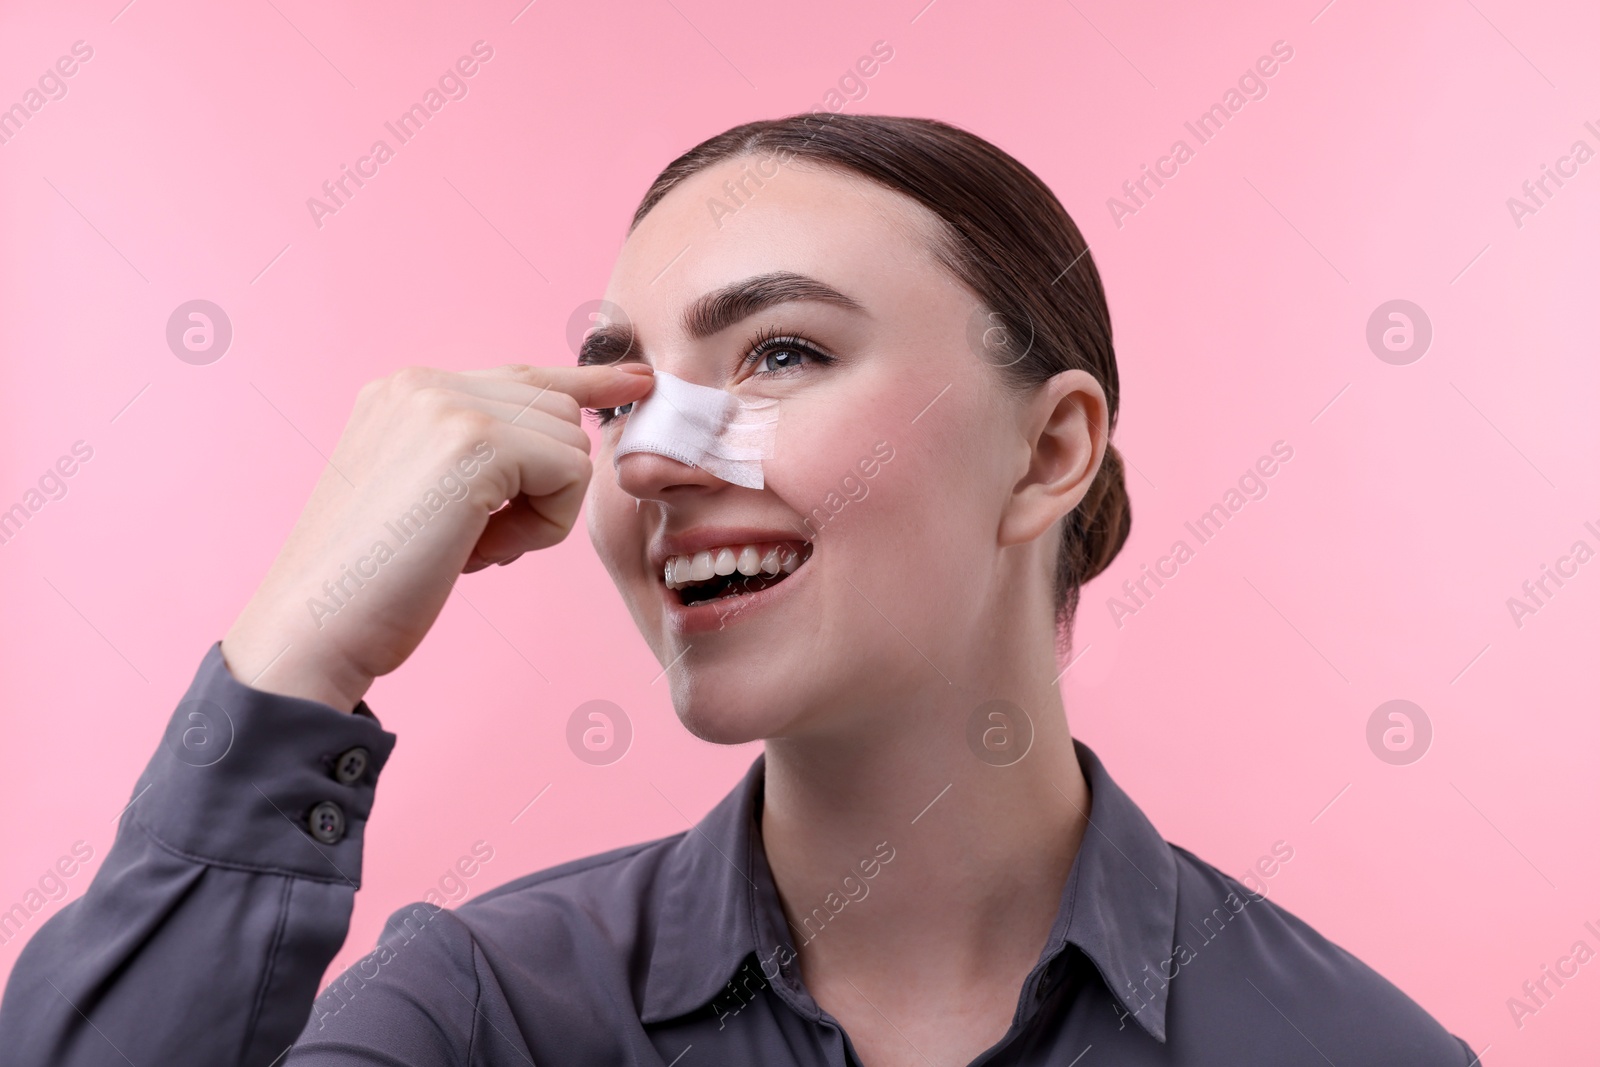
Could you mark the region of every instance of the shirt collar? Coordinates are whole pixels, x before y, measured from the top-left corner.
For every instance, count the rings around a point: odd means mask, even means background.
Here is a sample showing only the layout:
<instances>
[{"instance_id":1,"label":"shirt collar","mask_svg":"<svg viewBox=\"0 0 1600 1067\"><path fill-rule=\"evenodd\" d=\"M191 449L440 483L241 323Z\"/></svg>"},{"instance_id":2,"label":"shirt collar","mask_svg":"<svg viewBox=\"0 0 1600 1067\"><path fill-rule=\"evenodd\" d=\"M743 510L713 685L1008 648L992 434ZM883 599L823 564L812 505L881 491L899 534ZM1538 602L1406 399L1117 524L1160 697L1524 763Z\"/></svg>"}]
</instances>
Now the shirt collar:
<instances>
[{"instance_id":1,"label":"shirt collar","mask_svg":"<svg viewBox=\"0 0 1600 1067\"><path fill-rule=\"evenodd\" d=\"M759 837L756 824L764 783L764 753L756 758L739 784L673 846L658 875L656 929L641 1003L640 1022L651 1024L682 1016L705 1006L719 995L750 953L758 951L754 919L758 911L758 893L775 901L777 894L762 856L755 855Z\"/></svg>"},{"instance_id":2,"label":"shirt collar","mask_svg":"<svg viewBox=\"0 0 1600 1067\"><path fill-rule=\"evenodd\" d=\"M655 935L643 992L640 1020L648 1025L685 1015L713 1002L754 952L768 977L776 980L777 963L793 955L792 938L771 945L782 922L777 893L761 848L757 818L764 785L764 757L756 757L740 784L674 845L659 874ZM1093 963L1111 993L1153 1038L1165 1042L1168 981L1162 970L1173 956L1177 898L1177 871L1172 849L1129 797L1116 785L1092 750L1076 739L1073 744L1092 797L1088 826L1062 894L1060 908L1038 965L1043 968L1072 943Z\"/></svg>"},{"instance_id":3,"label":"shirt collar","mask_svg":"<svg viewBox=\"0 0 1600 1067\"><path fill-rule=\"evenodd\" d=\"M1178 878L1173 850L1139 808L1115 782L1091 749L1075 738L1074 747L1091 794L1089 822L1062 896L1062 903L1040 962L1049 962L1071 942L1092 961L1111 993L1152 1037L1165 1043L1167 997L1176 925Z\"/></svg>"}]
</instances>

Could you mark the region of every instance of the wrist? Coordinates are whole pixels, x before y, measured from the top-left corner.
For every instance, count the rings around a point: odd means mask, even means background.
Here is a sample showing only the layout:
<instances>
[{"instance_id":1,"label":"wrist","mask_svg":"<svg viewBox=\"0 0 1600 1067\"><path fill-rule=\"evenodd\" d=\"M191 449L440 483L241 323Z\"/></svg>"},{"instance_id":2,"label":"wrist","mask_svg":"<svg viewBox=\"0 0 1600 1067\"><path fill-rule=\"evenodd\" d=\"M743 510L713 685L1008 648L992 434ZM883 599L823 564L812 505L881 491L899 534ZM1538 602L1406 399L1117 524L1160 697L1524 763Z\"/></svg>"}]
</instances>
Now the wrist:
<instances>
[{"instance_id":1,"label":"wrist","mask_svg":"<svg viewBox=\"0 0 1600 1067\"><path fill-rule=\"evenodd\" d=\"M293 640L262 642L231 632L221 642L222 657L232 677L240 683L260 691L319 702L346 713L352 712L370 688L374 678L334 657L323 656L310 647L297 647Z\"/></svg>"}]
</instances>

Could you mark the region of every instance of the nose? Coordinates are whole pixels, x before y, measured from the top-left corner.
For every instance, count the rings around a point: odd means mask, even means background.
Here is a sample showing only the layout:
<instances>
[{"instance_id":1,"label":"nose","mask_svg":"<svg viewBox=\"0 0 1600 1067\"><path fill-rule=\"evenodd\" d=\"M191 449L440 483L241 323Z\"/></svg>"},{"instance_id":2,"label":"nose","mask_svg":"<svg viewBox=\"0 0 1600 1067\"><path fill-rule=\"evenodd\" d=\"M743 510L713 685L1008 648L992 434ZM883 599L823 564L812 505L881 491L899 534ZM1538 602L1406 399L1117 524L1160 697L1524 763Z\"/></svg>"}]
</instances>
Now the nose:
<instances>
[{"instance_id":1,"label":"nose","mask_svg":"<svg viewBox=\"0 0 1600 1067\"><path fill-rule=\"evenodd\" d=\"M616 474L619 486L627 493L639 499L666 502L686 494L710 492L730 484L705 470L652 452L632 452L616 460Z\"/></svg>"}]
</instances>

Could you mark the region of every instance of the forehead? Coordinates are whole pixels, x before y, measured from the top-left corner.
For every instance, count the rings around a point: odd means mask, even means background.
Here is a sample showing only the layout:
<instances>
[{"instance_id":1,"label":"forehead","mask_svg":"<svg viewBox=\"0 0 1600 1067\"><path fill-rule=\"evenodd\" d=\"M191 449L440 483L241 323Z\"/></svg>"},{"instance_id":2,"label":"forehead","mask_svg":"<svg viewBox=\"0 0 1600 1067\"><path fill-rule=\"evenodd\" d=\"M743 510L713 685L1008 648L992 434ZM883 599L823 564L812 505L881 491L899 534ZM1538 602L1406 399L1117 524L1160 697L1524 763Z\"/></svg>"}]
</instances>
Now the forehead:
<instances>
[{"instance_id":1,"label":"forehead","mask_svg":"<svg viewBox=\"0 0 1600 1067\"><path fill-rule=\"evenodd\" d=\"M754 155L722 161L695 174L665 195L630 235L616 262L607 295L640 324L671 329L670 317L705 292L754 275L786 270L815 277L867 304L916 284L946 289L952 284L933 253L943 229L936 215L913 200L861 176L808 161L795 161L781 167Z\"/></svg>"}]
</instances>

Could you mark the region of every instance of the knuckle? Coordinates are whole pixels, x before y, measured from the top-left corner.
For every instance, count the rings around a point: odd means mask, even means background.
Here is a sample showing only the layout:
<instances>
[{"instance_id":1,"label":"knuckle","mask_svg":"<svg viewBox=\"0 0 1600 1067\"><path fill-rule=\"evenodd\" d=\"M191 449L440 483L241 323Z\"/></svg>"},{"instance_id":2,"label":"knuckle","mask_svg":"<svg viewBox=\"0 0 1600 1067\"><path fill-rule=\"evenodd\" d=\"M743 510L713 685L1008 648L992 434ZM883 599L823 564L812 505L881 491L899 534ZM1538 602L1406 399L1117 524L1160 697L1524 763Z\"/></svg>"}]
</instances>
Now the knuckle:
<instances>
[{"instance_id":1,"label":"knuckle","mask_svg":"<svg viewBox=\"0 0 1600 1067\"><path fill-rule=\"evenodd\" d=\"M568 468L574 481L585 488L593 473L593 462L587 453L573 448L566 453L569 457Z\"/></svg>"},{"instance_id":2,"label":"knuckle","mask_svg":"<svg viewBox=\"0 0 1600 1067\"><path fill-rule=\"evenodd\" d=\"M586 457L592 460L594 444L587 433L579 426L568 425L569 442Z\"/></svg>"},{"instance_id":3,"label":"knuckle","mask_svg":"<svg viewBox=\"0 0 1600 1067\"><path fill-rule=\"evenodd\" d=\"M494 421L491 417L475 410L456 408L443 414L440 420L440 428L443 436L454 448L469 448L479 442L488 440Z\"/></svg>"},{"instance_id":4,"label":"knuckle","mask_svg":"<svg viewBox=\"0 0 1600 1067\"><path fill-rule=\"evenodd\" d=\"M421 410L442 418L457 407L454 397L450 391L436 385L421 385L408 391L408 400Z\"/></svg>"},{"instance_id":5,"label":"knuckle","mask_svg":"<svg viewBox=\"0 0 1600 1067\"><path fill-rule=\"evenodd\" d=\"M559 447L546 457L547 469L557 476L560 482L567 485L583 482L589 475L586 465L588 458L570 447Z\"/></svg>"},{"instance_id":6,"label":"knuckle","mask_svg":"<svg viewBox=\"0 0 1600 1067\"><path fill-rule=\"evenodd\" d=\"M540 401L541 405L545 405L550 412L569 422L578 422L581 417L581 407L576 399L566 393L551 389L544 394Z\"/></svg>"},{"instance_id":7,"label":"knuckle","mask_svg":"<svg viewBox=\"0 0 1600 1067\"><path fill-rule=\"evenodd\" d=\"M405 392L414 392L429 386L434 377L429 368L413 365L400 368L393 373L389 380L394 387Z\"/></svg>"}]
</instances>

